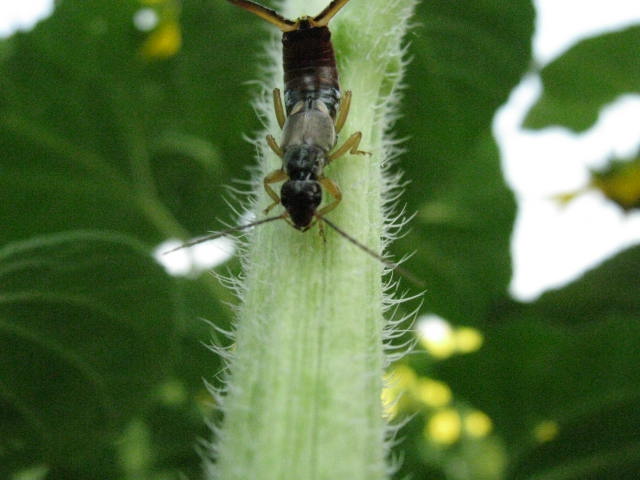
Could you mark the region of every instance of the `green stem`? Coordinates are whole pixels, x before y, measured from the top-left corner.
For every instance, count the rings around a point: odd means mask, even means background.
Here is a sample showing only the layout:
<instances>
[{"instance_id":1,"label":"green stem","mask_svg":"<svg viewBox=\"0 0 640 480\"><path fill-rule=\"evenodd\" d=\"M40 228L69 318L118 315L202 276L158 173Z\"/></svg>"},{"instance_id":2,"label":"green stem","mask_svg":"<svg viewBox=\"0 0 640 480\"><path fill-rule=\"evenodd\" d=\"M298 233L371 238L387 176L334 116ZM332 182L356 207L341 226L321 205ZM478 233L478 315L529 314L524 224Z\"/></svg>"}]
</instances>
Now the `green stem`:
<instances>
[{"instance_id":1,"label":"green stem","mask_svg":"<svg viewBox=\"0 0 640 480\"><path fill-rule=\"evenodd\" d=\"M210 465L210 478L259 480L266 479L387 479L386 432L380 397L383 370L388 362L384 350L384 293L381 264L329 229L325 244L315 228L303 234L282 222L273 222L251 231L244 260L246 276L241 285L241 302L235 335L235 348L229 356L229 374L221 406L225 417L214 448L215 463ZM391 182L381 167L388 152L389 113L402 68L401 40L413 10L414 0L351 0L330 24L339 65L342 89L354 91L348 123L341 134L342 141L358 129L364 134L360 149L371 152L371 156L344 156L332 164L325 173L342 187L344 200L329 217L368 247L380 252L385 234L385 194ZM280 11L287 16L314 14L326 7L326 0L289 0ZM280 166L281 161L264 148L262 175ZM270 103L259 106L270 119L269 132L279 132ZM260 186L256 192L256 213L270 203ZM275 70L267 84L282 87L282 73ZM269 51L275 59L281 54Z\"/></svg>"}]
</instances>

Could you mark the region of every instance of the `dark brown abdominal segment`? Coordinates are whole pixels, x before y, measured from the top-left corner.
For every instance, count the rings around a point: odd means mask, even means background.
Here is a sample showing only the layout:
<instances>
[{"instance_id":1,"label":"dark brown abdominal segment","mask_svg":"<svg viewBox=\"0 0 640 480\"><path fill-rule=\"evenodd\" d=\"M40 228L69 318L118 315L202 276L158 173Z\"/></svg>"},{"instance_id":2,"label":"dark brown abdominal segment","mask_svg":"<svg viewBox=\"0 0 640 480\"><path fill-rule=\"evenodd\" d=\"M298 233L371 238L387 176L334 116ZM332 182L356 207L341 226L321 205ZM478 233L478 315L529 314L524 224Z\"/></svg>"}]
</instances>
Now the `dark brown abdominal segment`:
<instances>
[{"instance_id":1,"label":"dark brown abdominal segment","mask_svg":"<svg viewBox=\"0 0 640 480\"><path fill-rule=\"evenodd\" d=\"M283 33L283 59L285 78L285 107L288 114L297 102L311 97L323 101L334 118L339 100L339 84L334 51L331 42L331 35L327 27L314 27Z\"/></svg>"}]
</instances>

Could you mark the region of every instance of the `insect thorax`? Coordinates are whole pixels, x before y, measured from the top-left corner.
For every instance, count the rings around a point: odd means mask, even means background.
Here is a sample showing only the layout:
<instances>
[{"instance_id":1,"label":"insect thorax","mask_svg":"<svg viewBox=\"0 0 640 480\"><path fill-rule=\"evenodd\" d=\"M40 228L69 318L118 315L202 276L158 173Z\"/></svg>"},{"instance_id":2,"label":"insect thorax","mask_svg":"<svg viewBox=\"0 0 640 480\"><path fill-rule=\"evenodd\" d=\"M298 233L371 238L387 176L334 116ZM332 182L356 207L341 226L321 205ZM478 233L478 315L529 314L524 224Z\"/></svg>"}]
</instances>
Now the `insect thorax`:
<instances>
[{"instance_id":1,"label":"insect thorax","mask_svg":"<svg viewBox=\"0 0 640 480\"><path fill-rule=\"evenodd\" d=\"M298 103L287 118L284 125L281 141L281 147L285 153L291 148L299 145L316 147L326 153L334 147L336 142L336 135L334 121L323 102L308 99ZM320 165L324 166L324 162Z\"/></svg>"}]
</instances>

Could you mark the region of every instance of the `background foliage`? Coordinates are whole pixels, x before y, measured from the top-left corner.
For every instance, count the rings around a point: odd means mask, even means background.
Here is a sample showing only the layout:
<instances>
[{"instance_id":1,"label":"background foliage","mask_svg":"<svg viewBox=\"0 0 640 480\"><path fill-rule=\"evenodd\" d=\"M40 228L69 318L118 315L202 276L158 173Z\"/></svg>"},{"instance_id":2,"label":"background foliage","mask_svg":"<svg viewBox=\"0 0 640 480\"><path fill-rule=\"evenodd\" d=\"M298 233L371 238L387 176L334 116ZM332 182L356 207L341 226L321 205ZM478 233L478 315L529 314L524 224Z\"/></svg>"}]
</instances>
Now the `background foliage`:
<instances>
[{"instance_id":1,"label":"background foliage","mask_svg":"<svg viewBox=\"0 0 640 480\"><path fill-rule=\"evenodd\" d=\"M209 435L202 419L211 413L202 379L214 382L220 361L201 344L211 339L203 317L226 329L231 319L230 294L207 273L196 278L169 278L149 255L155 245L169 237L199 235L236 218L225 203L226 186L248 178L247 166L254 164L254 147L242 139L260 126L249 102L259 88L245 82L255 79L267 31L252 17L222 1L189 0L180 6L172 1L88 0L59 2L54 15L32 30L0 41L0 239L0 477L65 479L178 478L179 473L198 477L197 439ZM529 304L514 302L506 293L511 273L509 244L515 211L514 197L504 184L491 127L492 116L531 65L532 6L525 0L507 2L426 0L418 7L418 25L410 35L412 60L397 135L409 138L399 165L410 182L403 197L409 212L418 211L409 234L392 247L396 255L418 250L407 266L422 276L429 287L421 312L438 314L458 326L471 326L482 332L485 344L475 352L439 360L420 349L403 364L417 382L435 379L453 394L445 407L463 419L465 411L484 411L493 428L476 437L468 429L448 443L438 442L424 430L444 407L410 406L420 412L402 428L396 453L404 458L397 478L498 479L634 479L640 471L640 353L638 282L639 247L628 249L570 285ZM589 128L602 106L624 92L638 91L639 26L582 42L542 70L545 91L525 122L534 129L559 124L578 130ZM161 21L151 33L138 30L131 19L142 8L155 8ZM236 260L223 267L238 271Z\"/></svg>"}]
</instances>

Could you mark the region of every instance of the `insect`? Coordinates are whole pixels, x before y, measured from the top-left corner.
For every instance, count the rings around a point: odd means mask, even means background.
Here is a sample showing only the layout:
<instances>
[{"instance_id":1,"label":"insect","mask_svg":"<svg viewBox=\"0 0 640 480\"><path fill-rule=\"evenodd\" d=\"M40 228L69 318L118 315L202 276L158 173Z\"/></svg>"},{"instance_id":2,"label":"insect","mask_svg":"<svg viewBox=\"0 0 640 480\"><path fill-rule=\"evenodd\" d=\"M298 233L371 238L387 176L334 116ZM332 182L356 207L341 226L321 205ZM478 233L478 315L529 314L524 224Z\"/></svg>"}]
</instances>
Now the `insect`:
<instances>
[{"instance_id":1,"label":"insect","mask_svg":"<svg viewBox=\"0 0 640 480\"><path fill-rule=\"evenodd\" d=\"M358 149L363 134L359 131L353 133L336 149L338 134L344 126L350 109L352 93L348 90L341 94L335 56L328 27L330 21L350 0L334 0L315 17L303 16L293 20L286 19L274 11L248 0L228 0L229 2L254 14L279 28L282 32L284 81L284 105L279 88L273 89L273 102L276 119L282 131L280 143L271 135L266 136L268 147L282 160L282 166L266 175L263 180L265 191L273 202L263 210L265 214L281 203L284 208L284 213L193 240L177 248L186 247L234 232L277 220L284 219L299 231L306 231L319 221L320 230L323 235L322 225L326 224L342 236L390 268L401 273L414 282L422 283L397 264L389 261L359 242L325 217L327 213L336 208L343 198L339 185L324 175L324 168L333 161L347 154L369 155ZM324 190L333 198L325 205L320 207ZM283 181L279 195L271 186Z\"/></svg>"},{"instance_id":2,"label":"insect","mask_svg":"<svg viewBox=\"0 0 640 480\"><path fill-rule=\"evenodd\" d=\"M327 24L349 0L334 0L316 17L304 16L294 21L282 17L274 11L247 0L228 0L229 2L253 13L279 28L282 32L284 79L284 107L279 89L273 89L273 100L276 117L282 132L280 145L271 134L267 136L267 143L276 155L282 159L282 167L268 174L263 181L265 190L274 202L265 209L265 214L281 203L288 214L286 218L297 229L304 231L314 225L314 219L321 218L340 203L343 194L337 184L323 173L325 166L348 152L352 154L366 154L358 149L362 136L361 132L354 132L340 147L336 148L338 134L344 126L350 109L351 91L347 91L341 96L335 57ZM327 192L334 199L320 209L323 191ZM279 196L271 185L279 182L283 182Z\"/></svg>"}]
</instances>

